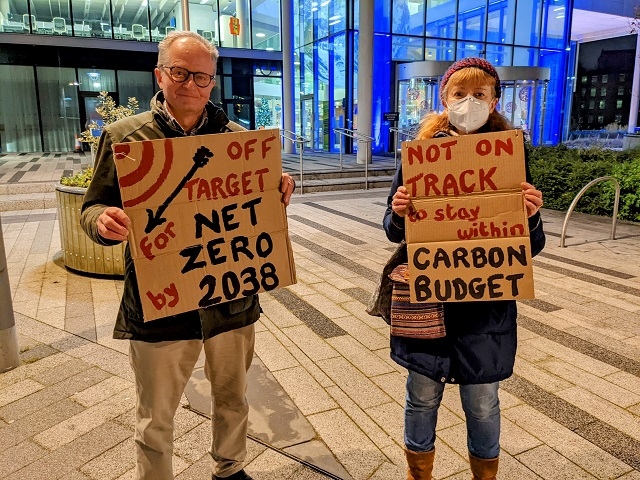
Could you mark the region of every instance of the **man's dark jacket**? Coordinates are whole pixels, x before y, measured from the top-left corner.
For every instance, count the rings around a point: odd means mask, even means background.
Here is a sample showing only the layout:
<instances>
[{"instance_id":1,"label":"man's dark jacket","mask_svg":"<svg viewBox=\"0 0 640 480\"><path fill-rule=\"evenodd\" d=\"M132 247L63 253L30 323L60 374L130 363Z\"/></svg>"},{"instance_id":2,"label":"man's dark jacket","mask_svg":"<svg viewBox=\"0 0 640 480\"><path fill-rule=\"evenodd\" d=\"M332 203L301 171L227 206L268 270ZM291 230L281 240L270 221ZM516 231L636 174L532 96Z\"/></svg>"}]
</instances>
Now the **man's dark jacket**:
<instances>
[{"instance_id":1,"label":"man's dark jacket","mask_svg":"<svg viewBox=\"0 0 640 480\"><path fill-rule=\"evenodd\" d=\"M138 340L152 342L191 339L206 339L218 334L252 324L258 320L260 313L258 295L243 298L219 305L147 322L144 321L133 261L128 243L125 249L124 291L114 330L114 338ZM113 123L104 128L98 145L94 175L84 199L81 218L81 223L84 230L94 242L104 245L113 245L118 243L101 237L97 230L97 219L106 208L112 206L122 208L122 204L115 165L113 160L112 145L118 143L180 137L186 134L165 111L163 93L159 92L151 102L151 110ZM197 134L210 134L244 130L241 126L229 121L223 110L209 102L206 106L202 121L197 128Z\"/></svg>"}]
</instances>

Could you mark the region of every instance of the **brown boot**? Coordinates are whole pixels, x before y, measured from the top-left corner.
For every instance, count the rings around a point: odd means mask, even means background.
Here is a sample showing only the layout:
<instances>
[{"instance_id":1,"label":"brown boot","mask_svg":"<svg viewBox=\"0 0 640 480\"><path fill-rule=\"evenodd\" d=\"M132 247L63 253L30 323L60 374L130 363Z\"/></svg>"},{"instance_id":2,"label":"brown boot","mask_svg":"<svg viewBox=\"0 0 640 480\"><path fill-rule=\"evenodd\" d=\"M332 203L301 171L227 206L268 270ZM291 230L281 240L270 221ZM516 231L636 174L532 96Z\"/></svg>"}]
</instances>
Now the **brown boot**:
<instances>
[{"instance_id":1,"label":"brown boot","mask_svg":"<svg viewBox=\"0 0 640 480\"><path fill-rule=\"evenodd\" d=\"M432 474L435 452L435 448L427 452L414 452L405 448L405 453L408 465L407 476L407 480L432 480Z\"/></svg>"},{"instance_id":2,"label":"brown boot","mask_svg":"<svg viewBox=\"0 0 640 480\"><path fill-rule=\"evenodd\" d=\"M473 480L496 480L496 476L498 471L499 457L491 459L483 459L475 457L469 453L470 464Z\"/></svg>"}]
</instances>

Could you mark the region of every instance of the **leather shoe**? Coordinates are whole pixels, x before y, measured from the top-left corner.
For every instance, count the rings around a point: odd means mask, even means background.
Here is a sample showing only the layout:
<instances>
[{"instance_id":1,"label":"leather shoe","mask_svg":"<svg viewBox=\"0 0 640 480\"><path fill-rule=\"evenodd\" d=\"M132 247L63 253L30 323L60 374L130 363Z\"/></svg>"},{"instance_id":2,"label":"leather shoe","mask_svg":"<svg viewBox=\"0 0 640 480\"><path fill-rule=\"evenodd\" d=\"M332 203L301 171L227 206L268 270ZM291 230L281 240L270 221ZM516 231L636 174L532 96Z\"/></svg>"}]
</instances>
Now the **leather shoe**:
<instances>
[{"instance_id":1,"label":"leather shoe","mask_svg":"<svg viewBox=\"0 0 640 480\"><path fill-rule=\"evenodd\" d=\"M250 476L243 469L229 476L225 477L219 477L215 475L211 476L213 480L252 480L254 479Z\"/></svg>"}]
</instances>

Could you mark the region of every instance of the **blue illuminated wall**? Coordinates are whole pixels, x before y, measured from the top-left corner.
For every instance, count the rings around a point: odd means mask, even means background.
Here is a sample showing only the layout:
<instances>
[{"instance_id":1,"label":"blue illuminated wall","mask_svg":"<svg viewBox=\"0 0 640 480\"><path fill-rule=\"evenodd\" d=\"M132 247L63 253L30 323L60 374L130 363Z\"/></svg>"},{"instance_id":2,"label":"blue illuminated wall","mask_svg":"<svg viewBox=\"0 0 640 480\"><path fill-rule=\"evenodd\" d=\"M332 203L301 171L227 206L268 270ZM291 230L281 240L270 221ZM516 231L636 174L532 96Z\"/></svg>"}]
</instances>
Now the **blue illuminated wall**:
<instances>
[{"instance_id":1,"label":"blue illuminated wall","mask_svg":"<svg viewBox=\"0 0 640 480\"><path fill-rule=\"evenodd\" d=\"M399 63L429 60L451 61L472 56L482 56L497 66L535 66L551 68L551 77L546 94L546 115L537 119L544 122L543 135L533 141L542 144L555 144L561 141L567 94L567 80L571 55L569 37L573 0L374 0L373 97L372 135L375 139L373 153L389 151L389 123L384 121L383 113L395 110L395 65ZM303 97L306 101L304 127L298 119L298 133L306 134L313 129L313 149L337 152L340 145L332 130L337 127L357 128L357 48L359 0L300 0L294 4L295 31L294 45L299 61L295 71L300 92L296 92L296 118L301 119Z\"/></svg>"}]
</instances>

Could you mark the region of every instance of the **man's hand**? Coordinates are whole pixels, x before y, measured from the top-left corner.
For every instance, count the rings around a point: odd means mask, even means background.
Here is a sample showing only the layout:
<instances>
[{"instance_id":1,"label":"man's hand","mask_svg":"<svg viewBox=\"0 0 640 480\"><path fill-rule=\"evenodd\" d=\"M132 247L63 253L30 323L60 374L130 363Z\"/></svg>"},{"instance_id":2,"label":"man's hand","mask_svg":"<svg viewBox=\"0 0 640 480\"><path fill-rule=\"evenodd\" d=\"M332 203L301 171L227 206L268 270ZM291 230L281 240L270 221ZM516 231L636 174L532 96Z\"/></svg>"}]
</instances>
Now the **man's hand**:
<instances>
[{"instance_id":1,"label":"man's hand","mask_svg":"<svg viewBox=\"0 0 640 480\"><path fill-rule=\"evenodd\" d=\"M407 213L407 208L410 203L410 197L407 190L404 186L399 186L395 194L393 195L391 207L393 212L400 217L404 217Z\"/></svg>"},{"instance_id":2,"label":"man's hand","mask_svg":"<svg viewBox=\"0 0 640 480\"><path fill-rule=\"evenodd\" d=\"M283 173L282 176L280 186L280 191L283 195L282 200L285 206L285 207L289 205L292 194L295 187L295 182L291 176L287 173Z\"/></svg>"},{"instance_id":3,"label":"man's hand","mask_svg":"<svg viewBox=\"0 0 640 480\"><path fill-rule=\"evenodd\" d=\"M130 220L129 218L122 209L115 207L109 207L97 218L97 226L99 235L107 240L122 241L126 240L129 234Z\"/></svg>"},{"instance_id":4,"label":"man's hand","mask_svg":"<svg viewBox=\"0 0 640 480\"><path fill-rule=\"evenodd\" d=\"M538 190L532 185L526 182L522 182L521 185L523 190L522 191L525 198L525 202L527 209L528 217L532 216L539 211L539 210L543 205L542 192Z\"/></svg>"}]
</instances>

